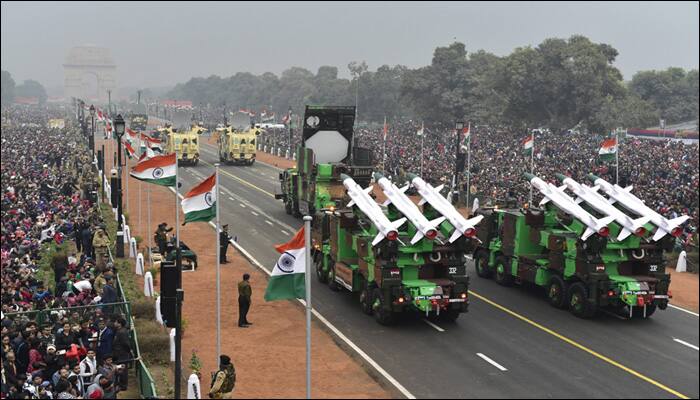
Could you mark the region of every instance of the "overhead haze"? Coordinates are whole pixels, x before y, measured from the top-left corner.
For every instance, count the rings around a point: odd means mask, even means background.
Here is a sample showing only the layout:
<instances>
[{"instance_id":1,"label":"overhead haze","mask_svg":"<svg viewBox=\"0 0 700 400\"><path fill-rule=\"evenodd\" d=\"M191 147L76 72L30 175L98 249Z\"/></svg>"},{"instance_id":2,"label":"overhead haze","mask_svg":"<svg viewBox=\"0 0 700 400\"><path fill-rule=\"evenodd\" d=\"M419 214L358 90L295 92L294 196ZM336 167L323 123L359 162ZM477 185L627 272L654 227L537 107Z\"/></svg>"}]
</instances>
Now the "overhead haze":
<instances>
[{"instance_id":1,"label":"overhead haze","mask_svg":"<svg viewBox=\"0 0 700 400\"><path fill-rule=\"evenodd\" d=\"M699 35L698 2L604 2L537 2L533 3L493 2L340 3L326 4L303 2L230 3L186 2L159 3L151 2L104 2L12 3L2 2L2 69L10 72L17 83L32 78L49 87L63 86L63 63L69 48L88 44L109 48L118 67L117 78L119 87L152 87L173 85L196 76L229 76L237 72L278 73L294 65L316 71L320 65L337 65L341 76L349 77L348 62L365 60L372 71L382 64L402 64L413 68L429 64L435 47L446 45L456 40L466 44L468 51L483 49L498 55L506 55L516 47L535 46L550 37L567 38L574 34L581 34L596 42L608 43L620 52L615 64L628 80L639 70L664 69L671 66L698 69Z\"/></svg>"}]
</instances>

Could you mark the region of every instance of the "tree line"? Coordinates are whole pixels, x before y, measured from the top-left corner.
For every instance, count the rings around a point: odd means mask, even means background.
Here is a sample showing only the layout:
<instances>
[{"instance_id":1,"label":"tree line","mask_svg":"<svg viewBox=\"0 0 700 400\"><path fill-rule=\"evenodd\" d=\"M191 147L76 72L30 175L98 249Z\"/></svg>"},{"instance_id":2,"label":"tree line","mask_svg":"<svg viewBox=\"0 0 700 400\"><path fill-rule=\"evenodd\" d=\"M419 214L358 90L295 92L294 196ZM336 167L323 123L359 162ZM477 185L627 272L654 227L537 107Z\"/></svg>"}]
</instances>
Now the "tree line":
<instances>
[{"instance_id":1,"label":"tree line","mask_svg":"<svg viewBox=\"0 0 700 400\"><path fill-rule=\"evenodd\" d=\"M21 85L16 85L14 80L9 72L3 70L1 73L1 85L0 89L1 93L1 101L3 105L12 104L17 97L36 97L40 104L44 104L48 98L46 90L39 82L32 80L25 80Z\"/></svg>"},{"instance_id":2,"label":"tree line","mask_svg":"<svg viewBox=\"0 0 700 400\"><path fill-rule=\"evenodd\" d=\"M304 104L345 105L358 104L358 117L364 121L382 122L383 118L393 119L417 118L427 121L450 121L465 119L481 124L497 125L516 129L540 127L562 130L578 126L594 132L606 132L616 127L644 127L658 124L660 117L671 123L698 119L698 71L670 68L664 71L640 71L626 83L614 64L619 52L609 44L595 43L585 37L576 35L566 39L550 38L535 46L517 48L510 54L500 57L482 50L468 54L464 44L457 42L435 49L430 65L414 69L399 65L384 65L371 72L365 62L354 62L347 65L352 79L339 78L337 66L321 66L316 73L300 67L289 68L279 76L269 72L259 75L243 72L224 78L214 75L207 78L193 78L174 87L165 97L191 100L195 103L219 107L225 102L231 110L237 107L255 110L270 109L280 115L286 113L290 106L295 113L302 112Z\"/></svg>"}]
</instances>

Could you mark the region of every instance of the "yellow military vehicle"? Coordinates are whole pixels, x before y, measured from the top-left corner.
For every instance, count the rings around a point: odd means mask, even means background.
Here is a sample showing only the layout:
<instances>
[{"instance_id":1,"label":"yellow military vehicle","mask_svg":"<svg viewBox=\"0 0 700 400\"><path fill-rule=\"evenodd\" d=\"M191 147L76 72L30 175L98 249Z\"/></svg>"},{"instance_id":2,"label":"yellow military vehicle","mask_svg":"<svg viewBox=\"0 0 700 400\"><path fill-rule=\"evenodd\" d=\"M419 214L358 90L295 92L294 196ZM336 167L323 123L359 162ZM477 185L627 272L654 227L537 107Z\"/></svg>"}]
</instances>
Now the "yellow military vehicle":
<instances>
[{"instance_id":1,"label":"yellow military vehicle","mask_svg":"<svg viewBox=\"0 0 700 400\"><path fill-rule=\"evenodd\" d=\"M173 152L177 153L179 165L190 165L197 166L200 157L199 148L199 136L207 129L196 124L192 124L190 130L182 132L175 128L169 127L164 129L161 133L161 137L165 139L166 143L165 153L169 153Z\"/></svg>"},{"instance_id":2,"label":"yellow military vehicle","mask_svg":"<svg viewBox=\"0 0 700 400\"><path fill-rule=\"evenodd\" d=\"M244 164L251 165L255 162L256 152L257 136L263 131L259 128L251 127L249 116L239 112L240 115L234 115L232 126L221 127L217 128L217 138L219 158L221 162L228 164Z\"/></svg>"}]
</instances>

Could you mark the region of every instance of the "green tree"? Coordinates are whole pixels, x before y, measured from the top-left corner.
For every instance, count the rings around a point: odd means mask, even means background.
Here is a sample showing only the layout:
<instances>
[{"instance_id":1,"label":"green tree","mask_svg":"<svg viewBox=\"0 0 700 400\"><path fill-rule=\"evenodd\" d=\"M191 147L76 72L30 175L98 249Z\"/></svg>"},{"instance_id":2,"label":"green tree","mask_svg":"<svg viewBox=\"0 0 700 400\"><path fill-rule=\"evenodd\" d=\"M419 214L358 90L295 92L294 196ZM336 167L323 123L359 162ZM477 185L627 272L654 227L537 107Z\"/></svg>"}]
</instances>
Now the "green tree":
<instances>
[{"instance_id":1,"label":"green tree","mask_svg":"<svg viewBox=\"0 0 700 400\"><path fill-rule=\"evenodd\" d=\"M45 89L39 82L32 80L25 80L21 85L17 86L15 91L16 97L34 97L38 98L40 104L44 104L47 99L47 94Z\"/></svg>"},{"instance_id":2,"label":"green tree","mask_svg":"<svg viewBox=\"0 0 700 400\"><path fill-rule=\"evenodd\" d=\"M652 104L660 118L666 119L668 123L678 123L698 118L698 70L685 71L681 68L669 68L663 71L641 71L634 75L629 86L632 93Z\"/></svg>"},{"instance_id":3,"label":"green tree","mask_svg":"<svg viewBox=\"0 0 700 400\"><path fill-rule=\"evenodd\" d=\"M1 71L2 76L1 79L1 84L0 88L1 92L1 104L12 104L14 100L15 94L15 83L8 71Z\"/></svg>"}]
</instances>

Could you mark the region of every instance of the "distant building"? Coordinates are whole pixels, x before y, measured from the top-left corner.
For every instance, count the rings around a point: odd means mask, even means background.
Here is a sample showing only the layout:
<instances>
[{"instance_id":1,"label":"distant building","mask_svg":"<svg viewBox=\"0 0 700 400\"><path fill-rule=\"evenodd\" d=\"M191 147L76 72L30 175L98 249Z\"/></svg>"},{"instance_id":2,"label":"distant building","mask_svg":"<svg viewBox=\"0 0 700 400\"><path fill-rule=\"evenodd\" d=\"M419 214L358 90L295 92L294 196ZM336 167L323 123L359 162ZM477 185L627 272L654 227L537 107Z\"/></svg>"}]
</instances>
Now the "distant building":
<instances>
[{"instance_id":1,"label":"distant building","mask_svg":"<svg viewBox=\"0 0 700 400\"><path fill-rule=\"evenodd\" d=\"M64 91L66 98L74 97L84 99L87 101L106 102L108 98L107 90L115 91L116 85L116 66L111 56L110 49L92 46L80 46L71 48L66 57L64 65L65 76Z\"/></svg>"}]
</instances>

